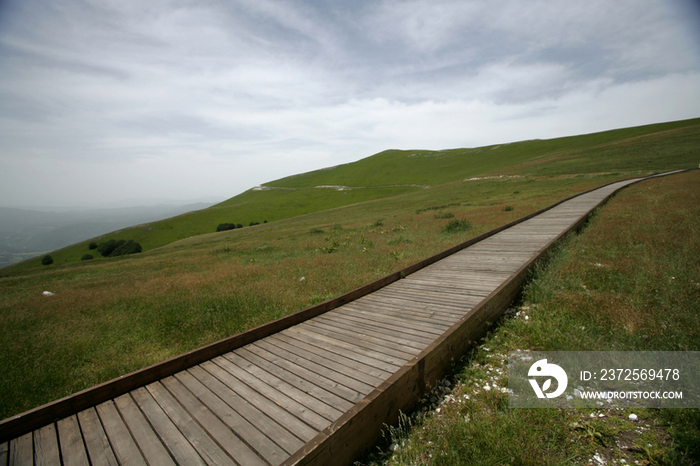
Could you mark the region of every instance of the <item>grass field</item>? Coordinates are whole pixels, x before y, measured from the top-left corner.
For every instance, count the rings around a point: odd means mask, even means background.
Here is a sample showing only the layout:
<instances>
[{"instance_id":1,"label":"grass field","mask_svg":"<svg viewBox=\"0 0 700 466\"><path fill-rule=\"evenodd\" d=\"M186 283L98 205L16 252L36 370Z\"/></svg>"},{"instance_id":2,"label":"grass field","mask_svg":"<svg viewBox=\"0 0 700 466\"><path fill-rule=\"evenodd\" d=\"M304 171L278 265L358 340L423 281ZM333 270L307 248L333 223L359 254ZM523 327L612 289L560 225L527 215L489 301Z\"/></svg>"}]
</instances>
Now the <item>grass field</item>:
<instances>
[{"instance_id":1,"label":"grass field","mask_svg":"<svg viewBox=\"0 0 700 466\"><path fill-rule=\"evenodd\" d=\"M460 465L483 464L543 465L596 464L694 465L700 462L700 409L586 409L508 409L507 395L499 389L507 386L507 353L514 350L571 351L700 351L700 261L700 171L696 171L643 182L622 191L596 213L582 234L570 236L530 280L518 304L456 373L452 384L443 394L442 402L426 400L421 408L385 433L391 447L358 463L378 465ZM639 421L630 421L629 414L637 414Z\"/></svg>"},{"instance_id":2,"label":"grass field","mask_svg":"<svg viewBox=\"0 0 700 466\"><path fill-rule=\"evenodd\" d=\"M80 262L73 260L88 251L86 243L54 253L54 266L25 265L0 271L0 367L1 419L74 392L334 297L472 237L546 206L568 196L628 176L674 168L695 166L697 156L698 120L607 134L581 136L584 148L576 149L576 137L544 142L552 164L543 175L532 146L504 159L502 171L474 172L476 180L458 179L424 188L410 187L364 189L340 191L315 188L288 190L250 191L233 203L110 235L141 242L147 252L132 256ZM259 214L268 205L270 216L262 215L250 219L267 224L211 234L219 221L246 222L241 205ZM571 158L590 164L603 150L607 169L572 172ZM630 163L630 147L647 151L644 169ZM453 220L466 220L472 227L451 234L443 230ZM661 127L665 133L639 137ZM51 297L41 296L44 290L56 293ZM615 147L622 151L616 163Z\"/></svg>"},{"instance_id":3,"label":"grass field","mask_svg":"<svg viewBox=\"0 0 700 466\"><path fill-rule=\"evenodd\" d=\"M392 197L476 177L506 175L531 177L532 180L560 176L597 176L603 174L626 177L679 168L696 167L700 156L700 118L549 140L535 140L479 148L436 151L414 150L408 151L390 150L347 164L269 182L265 186L279 189L249 190L210 208L104 235L98 240L123 239L137 241L147 251L187 238L215 231L219 223L231 223L248 225L252 222L276 221L368 201ZM78 262L88 251L89 240L51 253L56 265ZM16 269L40 266L40 257L12 266ZM346 186L356 188L340 190L317 186Z\"/></svg>"}]
</instances>

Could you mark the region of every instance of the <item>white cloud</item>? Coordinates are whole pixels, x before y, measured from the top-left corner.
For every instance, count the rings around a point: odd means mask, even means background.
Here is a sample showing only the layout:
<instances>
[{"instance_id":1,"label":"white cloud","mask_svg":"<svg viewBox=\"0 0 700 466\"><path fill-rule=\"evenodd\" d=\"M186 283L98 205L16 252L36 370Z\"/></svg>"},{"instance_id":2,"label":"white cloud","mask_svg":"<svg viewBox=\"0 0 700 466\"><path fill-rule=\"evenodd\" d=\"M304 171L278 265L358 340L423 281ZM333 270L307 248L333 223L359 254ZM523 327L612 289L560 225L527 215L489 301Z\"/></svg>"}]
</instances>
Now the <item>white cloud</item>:
<instances>
[{"instance_id":1,"label":"white cloud","mask_svg":"<svg viewBox=\"0 0 700 466\"><path fill-rule=\"evenodd\" d=\"M120 197L182 197L182 193L226 198L262 182L303 171L356 160L387 148L446 148L550 137L698 116L700 52L679 0L574 1L400 1L337 3L303 1L247 0L203 3L180 0L147 2L12 0L0 36L0 205L20 202L40 204L44 198L67 203ZM94 182L95 173L112 173L113 177Z\"/></svg>"}]
</instances>

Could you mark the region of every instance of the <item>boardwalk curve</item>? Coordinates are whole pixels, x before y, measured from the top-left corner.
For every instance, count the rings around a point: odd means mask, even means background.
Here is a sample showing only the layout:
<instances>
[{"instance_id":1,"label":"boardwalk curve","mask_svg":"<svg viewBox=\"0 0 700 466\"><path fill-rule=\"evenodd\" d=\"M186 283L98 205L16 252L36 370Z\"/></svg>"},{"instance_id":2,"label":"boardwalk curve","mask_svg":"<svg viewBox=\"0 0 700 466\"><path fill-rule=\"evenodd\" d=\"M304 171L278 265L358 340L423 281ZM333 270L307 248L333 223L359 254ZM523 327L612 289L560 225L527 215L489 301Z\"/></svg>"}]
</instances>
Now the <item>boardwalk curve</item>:
<instances>
[{"instance_id":1,"label":"boardwalk curve","mask_svg":"<svg viewBox=\"0 0 700 466\"><path fill-rule=\"evenodd\" d=\"M0 422L0 466L44 464L85 465L253 465L350 464L359 452L376 441L382 426L393 421L442 378L451 361L460 357L504 311L519 291L531 265L562 236L583 224L589 213L618 190L644 178L616 182L569 199L472 240L338 298L274 322Z\"/></svg>"}]
</instances>

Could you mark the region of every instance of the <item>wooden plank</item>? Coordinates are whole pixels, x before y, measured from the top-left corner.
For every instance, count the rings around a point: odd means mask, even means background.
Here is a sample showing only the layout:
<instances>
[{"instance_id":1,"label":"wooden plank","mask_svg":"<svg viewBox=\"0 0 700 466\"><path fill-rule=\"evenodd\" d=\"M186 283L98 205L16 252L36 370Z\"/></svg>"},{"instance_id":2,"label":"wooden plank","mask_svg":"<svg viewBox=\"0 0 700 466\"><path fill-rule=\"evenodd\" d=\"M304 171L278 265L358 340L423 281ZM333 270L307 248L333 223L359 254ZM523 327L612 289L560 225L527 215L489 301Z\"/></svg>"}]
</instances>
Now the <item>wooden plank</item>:
<instances>
[{"instance_id":1,"label":"wooden plank","mask_svg":"<svg viewBox=\"0 0 700 466\"><path fill-rule=\"evenodd\" d=\"M82 431L89 459L92 466L118 466L118 463L110 445L109 441L94 407L77 414L79 423Z\"/></svg>"},{"instance_id":2,"label":"wooden plank","mask_svg":"<svg viewBox=\"0 0 700 466\"><path fill-rule=\"evenodd\" d=\"M464 315L465 310L457 311L449 309L450 313L443 313L443 308L442 306L419 303L412 301L403 301L410 306L401 307L394 305L390 305L386 304L382 306L368 301L357 301L344 309L348 312L358 312L364 315L373 315L384 316L392 320L405 320L413 322L422 327L428 327L433 329L440 334L450 327L454 321L459 316Z\"/></svg>"},{"instance_id":3,"label":"wooden plank","mask_svg":"<svg viewBox=\"0 0 700 466\"><path fill-rule=\"evenodd\" d=\"M480 277L476 278L473 273L462 273L450 270L437 270L433 273L427 274L421 274L421 276L410 277L406 282L411 283L420 283L432 285L438 285L450 288L462 289L469 286L488 287L494 288L501 284L505 278L503 278L503 273L493 274L487 274L479 273Z\"/></svg>"},{"instance_id":4,"label":"wooden plank","mask_svg":"<svg viewBox=\"0 0 700 466\"><path fill-rule=\"evenodd\" d=\"M340 416L344 410L349 408L353 404L315 385L301 377L270 362L250 351L250 345L223 356L238 366L277 390L325 418L331 421Z\"/></svg>"},{"instance_id":5,"label":"wooden plank","mask_svg":"<svg viewBox=\"0 0 700 466\"><path fill-rule=\"evenodd\" d=\"M390 376L389 372L380 370L374 367L328 351L324 348L321 348L311 345L304 341L296 339L284 332L264 340L281 347L284 349L323 366L335 367L338 372L353 378L370 386L374 387Z\"/></svg>"},{"instance_id":6,"label":"wooden plank","mask_svg":"<svg viewBox=\"0 0 700 466\"><path fill-rule=\"evenodd\" d=\"M346 309L346 312L354 314L358 316L377 316L381 318L387 319L391 322L408 322L420 329L431 329L433 333L440 334L450 327L454 321L458 319L466 313L470 308L458 310L451 309L439 304L421 303L407 300L403 302L411 306L400 307L393 305L380 306L375 303L364 302L360 303L359 301Z\"/></svg>"},{"instance_id":7,"label":"wooden plank","mask_svg":"<svg viewBox=\"0 0 700 466\"><path fill-rule=\"evenodd\" d=\"M266 344L264 340L240 349L252 353L251 358L246 353L239 353L248 360L272 372L288 381L311 395L343 411L348 409L357 402L363 398L362 394L330 378L331 369L326 369L325 373L317 372L308 369L302 365L287 359L290 355L280 356L279 348Z\"/></svg>"},{"instance_id":8,"label":"wooden plank","mask_svg":"<svg viewBox=\"0 0 700 466\"><path fill-rule=\"evenodd\" d=\"M7 442L3 442L1 443L0 444L0 466L7 466L9 461L9 443Z\"/></svg>"},{"instance_id":9,"label":"wooden plank","mask_svg":"<svg viewBox=\"0 0 700 466\"><path fill-rule=\"evenodd\" d=\"M153 397L150 391L143 387L131 392L131 395L151 424L177 464L197 465L202 466L208 464L199 454L188 440L182 433L160 405Z\"/></svg>"},{"instance_id":10,"label":"wooden plank","mask_svg":"<svg viewBox=\"0 0 700 466\"><path fill-rule=\"evenodd\" d=\"M460 314L462 309L475 306L482 299L490 293L495 287L484 287L468 286L460 290L446 288L428 284L412 283L406 283L401 290L401 296L406 296L406 300L424 299L429 303L441 304L446 307L446 312L450 312L450 307L452 310L451 314Z\"/></svg>"},{"instance_id":11,"label":"wooden plank","mask_svg":"<svg viewBox=\"0 0 700 466\"><path fill-rule=\"evenodd\" d=\"M123 420L119 414L112 400L96 406L96 411L106 434L112 446L112 449L119 464L140 465L147 465Z\"/></svg>"},{"instance_id":12,"label":"wooden plank","mask_svg":"<svg viewBox=\"0 0 700 466\"><path fill-rule=\"evenodd\" d=\"M390 347L386 344L381 344L374 341L375 339L357 332L348 331L328 325L324 325L314 322L306 322L302 326L316 334L326 335L325 336L354 346L363 348L379 359L385 360L394 364L401 366L409 359L413 357L418 351L413 352L396 350Z\"/></svg>"},{"instance_id":13,"label":"wooden plank","mask_svg":"<svg viewBox=\"0 0 700 466\"><path fill-rule=\"evenodd\" d=\"M317 429L304 422L299 418L290 413L239 380L230 373L212 361L199 365L204 369L238 394L244 401L254 406L260 411L266 413L278 423L290 432L305 442L316 434Z\"/></svg>"},{"instance_id":14,"label":"wooden plank","mask_svg":"<svg viewBox=\"0 0 700 466\"><path fill-rule=\"evenodd\" d=\"M182 384L175 377L168 377L160 382L169 392L187 411L216 443L222 449L238 464L256 466L267 466L268 464L258 453L240 438L205 405L198 399Z\"/></svg>"},{"instance_id":15,"label":"wooden plank","mask_svg":"<svg viewBox=\"0 0 700 466\"><path fill-rule=\"evenodd\" d=\"M441 286L436 284L430 283L411 282L406 284L404 289L404 293L414 293L419 296L424 295L441 300L446 303L453 303L476 298L482 299L490 294L497 286L480 286L468 284L460 288Z\"/></svg>"},{"instance_id":16,"label":"wooden plank","mask_svg":"<svg viewBox=\"0 0 700 466\"><path fill-rule=\"evenodd\" d=\"M445 299L438 295L426 293L425 295L405 287L399 290L395 289L382 290L381 294L365 300L364 302L372 303L377 302L384 303L388 305L404 306L410 309L411 302L415 302L417 306L428 307L435 307L436 312L440 312L444 315L443 320L451 320L452 315L459 315L464 313L462 311L470 309L478 303L478 297L473 298L465 297L458 301L451 299Z\"/></svg>"},{"instance_id":17,"label":"wooden plank","mask_svg":"<svg viewBox=\"0 0 700 466\"><path fill-rule=\"evenodd\" d=\"M325 319L338 323L350 323L360 328L371 330L394 337L405 338L410 338L416 344L426 346L440 333L432 329L418 326L409 319L397 319L390 323L375 316L366 316L360 317L349 312L339 312L332 315L328 314L324 316Z\"/></svg>"},{"instance_id":18,"label":"wooden plank","mask_svg":"<svg viewBox=\"0 0 700 466\"><path fill-rule=\"evenodd\" d=\"M149 464L168 465L174 465L175 463L167 450L145 417L129 394L118 396L114 401L115 405L124 420L134 439L146 460Z\"/></svg>"},{"instance_id":19,"label":"wooden plank","mask_svg":"<svg viewBox=\"0 0 700 466\"><path fill-rule=\"evenodd\" d=\"M505 273L492 273L486 274L482 273L476 274L472 272L467 273L454 270L441 269L429 274L423 274L419 277L410 277L409 282L414 282L447 286L449 285L458 289L461 289L467 286L478 286L482 287L489 286L494 288L501 284L508 277L504 277Z\"/></svg>"},{"instance_id":20,"label":"wooden plank","mask_svg":"<svg viewBox=\"0 0 700 466\"><path fill-rule=\"evenodd\" d=\"M55 424L52 423L34 432L34 461L37 466L44 465L60 465L60 454Z\"/></svg>"},{"instance_id":21,"label":"wooden plank","mask_svg":"<svg viewBox=\"0 0 700 466\"><path fill-rule=\"evenodd\" d=\"M311 329L315 332L320 332L332 337L340 339L349 343L355 343L376 352L393 357L398 361L404 361L409 359L420 351L412 346L408 347L400 347L383 338L374 336L367 332L348 323L344 326L331 322L323 322L315 320L304 324L307 328Z\"/></svg>"},{"instance_id":22,"label":"wooden plank","mask_svg":"<svg viewBox=\"0 0 700 466\"><path fill-rule=\"evenodd\" d=\"M359 334L368 340L388 347L391 349L399 348L402 353L410 355L423 349L427 344L422 337L410 338L406 338L406 333L401 332L394 329L385 331L378 331L376 327L368 326L361 322L352 321L351 319L335 319L325 315L324 318L313 321L319 325L323 325L329 328L336 328L350 335L355 334Z\"/></svg>"},{"instance_id":23,"label":"wooden plank","mask_svg":"<svg viewBox=\"0 0 700 466\"><path fill-rule=\"evenodd\" d=\"M56 422L61 452L64 463L79 466L89 466L89 463L77 416L74 415L60 420Z\"/></svg>"},{"instance_id":24,"label":"wooden plank","mask_svg":"<svg viewBox=\"0 0 700 466\"><path fill-rule=\"evenodd\" d=\"M295 390L290 385L275 377L258 370L251 364L238 358L235 354L230 353L214 360L215 363L244 383L291 414L300 419L315 429L320 430L324 428L337 416L339 411L322 403L314 403L313 399L299 390ZM226 357L231 357L236 363Z\"/></svg>"},{"instance_id":25,"label":"wooden plank","mask_svg":"<svg viewBox=\"0 0 700 466\"><path fill-rule=\"evenodd\" d=\"M33 434L30 432L10 441L9 456L9 466L19 466L32 465L34 464L33 445Z\"/></svg>"},{"instance_id":26,"label":"wooden plank","mask_svg":"<svg viewBox=\"0 0 700 466\"><path fill-rule=\"evenodd\" d=\"M369 310L360 306L348 306L343 308L342 315L347 318L363 320L369 324L376 325L380 328L393 328L400 326L409 330L411 334L419 334L434 338L449 328L446 323L439 325L429 321L428 318L424 319L416 318L414 314L403 313L395 311L378 312L373 309Z\"/></svg>"},{"instance_id":27,"label":"wooden plank","mask_svg":"<svg viewBox=\"0 0 700 466\"><path fill-rule=\"evenodd\" d=\"M339 339L333 338L321 333L315 332L301 326L286 330L286 334L317 347L376 368L388 373L393 373L401 367L401 363L393 358L388 358L385 356L357 345L348 343Z\"/></svg>"},{"instance_id":28,"label":"wooden plank","mask_svg":"<svg viewBox=\"0 0 700 466\"><path fill-rule=\"evenodd\" d=\"M230 388L200 367L194 367L187 371L174 375L192 391L203 399L213 410L251 445L259 451L275 455L281 454L273 445L277 445L287 453L293 453L303 444L303 440L286 429L271 417L251 403L243 399ZM215 398L205 392L204 388L212 393ZM218 402L217 397L224 405Z\"/></svg>"},{"instance_id":29,"label":"wooden plank","mask_svg":"<svg viewBox=\"0 0 700 466\"><path fill-rule=\"evenodd\" d=\"M375 387L347 374L346 366L332 364L329 360L323 361L326 363L318 362L322 359L316 355L288 345L282 341L273 337L269 337L250 346L250 347L261 348L278 357L279 360L270 358L271 361L286 368L288 364L295 365L338 385L331 391L353 402L357 402ZM338 388L343 387L349 391L344 395ZM331 387L324 381L324 386Z\"/></svg>"},{"instance_id":30,"label":"wooden plank","mask_svg":"<svg viewBox=\"0 0 700 466\"><path fill-rule=\"evenodd\" d=\"M260 430L261 426L255 426L242 416L190 373L185 371L173 376L196 397L239 437L270 464L278 464L301 445L301 441L297 439L291 444L287 445L288 451L270 439L268 435L276 437L274 433L267 435ZM265 423L277 424L266 418ZM284 430L279 426L279 431Z\"/></svg>"},{"instance_id":31,"label":"wooden plank","mask_svg":"<svg viewBox=\"0 0 700 466\"><path fill-rule=\"evenodd\" d=\"M427 292L434 295L439 296L446 300L456 301L471 297L483 297L487 296L499 285L487 284L489 285L470 283L447 285L442 284L437 280L433 281L423 280L420 281L416 280L405 284L404 290L421 293Z\"/></svg>"},{"instance_id":32,"label":"wooden plank","mask_svg":"<svg viewBox=\"0 0 700 466\"><path fill-rule=\"evenodd\" d=\"M204 461L211 466L236 466L235 462L210 436L208 432L204 429L199 424L172 395L164 386L165 380L151 384L145 387L145 388L158 403L174 426L181 432L183 436L197 452Z\"/></svg>"}]
</instances>

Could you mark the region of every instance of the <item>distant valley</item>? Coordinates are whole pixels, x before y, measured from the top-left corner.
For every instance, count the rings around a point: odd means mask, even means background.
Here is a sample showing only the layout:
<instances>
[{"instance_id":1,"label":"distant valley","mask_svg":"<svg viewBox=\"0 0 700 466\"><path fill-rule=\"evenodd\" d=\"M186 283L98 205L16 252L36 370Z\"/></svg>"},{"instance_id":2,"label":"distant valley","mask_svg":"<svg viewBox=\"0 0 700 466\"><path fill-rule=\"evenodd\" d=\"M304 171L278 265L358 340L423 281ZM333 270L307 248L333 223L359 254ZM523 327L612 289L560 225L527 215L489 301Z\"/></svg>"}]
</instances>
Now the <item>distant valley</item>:
<instances>
[{"instance_id":1,"label":"distant valley","mask_svg":"<svg viewBox=\"0 0 700 466\"><path fill-rule=\"evenodd\" d=\"M200 202L183 205L164 204L147 206L95 209L66 209L40 210L0 207L0 268L88 239L124 228L148 222L155 221L206 208L213 204Z\"/></svg>"}]
</instances>

